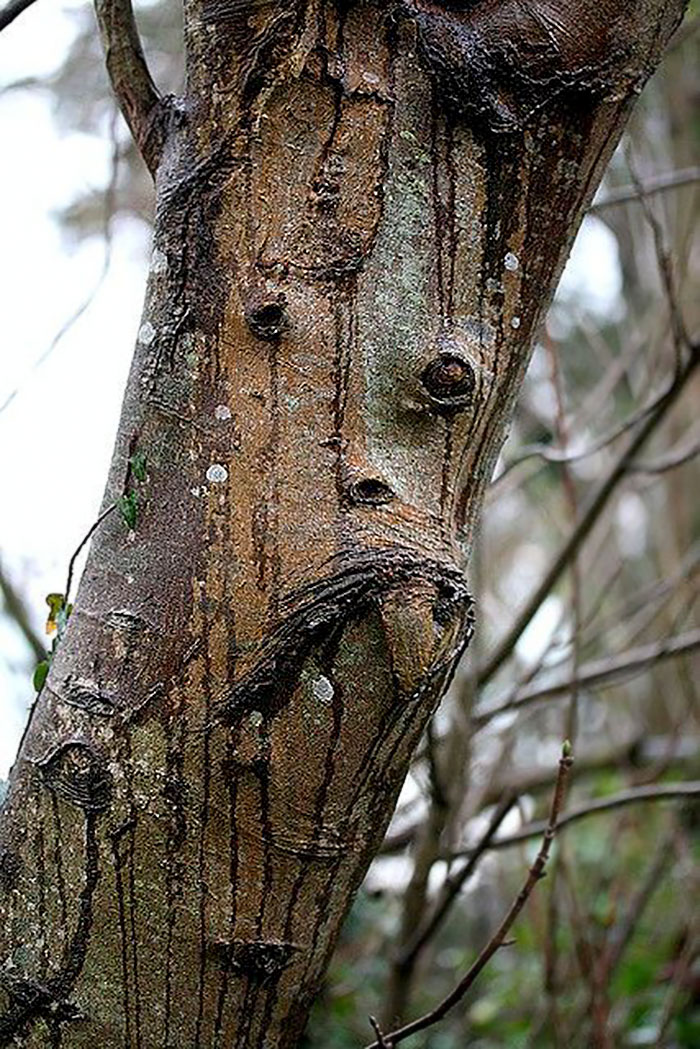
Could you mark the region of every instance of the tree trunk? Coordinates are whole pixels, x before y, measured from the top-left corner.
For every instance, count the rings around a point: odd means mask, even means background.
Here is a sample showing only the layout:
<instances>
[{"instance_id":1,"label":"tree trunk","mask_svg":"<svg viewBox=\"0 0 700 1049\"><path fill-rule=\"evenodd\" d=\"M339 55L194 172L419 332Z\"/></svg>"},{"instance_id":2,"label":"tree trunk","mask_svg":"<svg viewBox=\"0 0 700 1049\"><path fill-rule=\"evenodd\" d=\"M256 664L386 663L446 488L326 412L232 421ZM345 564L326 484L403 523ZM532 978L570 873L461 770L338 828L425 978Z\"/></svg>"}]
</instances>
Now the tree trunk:
<instances>
[{"instance_id":1,"label":"tree trunk","mask_svg":"<svg viewBox=\"0 0 700 1049\"><path fill-rule=\"evenodd\" d=\"M22 743L0 824L0 1045L84 1047L296 1047L345 914L390 818L412 751L472 631L472 612L463 574L481 503L528 360L530 343L580 221L637 93L679 19L683 0L477 0L471 3L218 0L186 2L187 85L184 100L159 99L143 62L128 0L100 0L98 11L114 88L158 185L154 245L144 313L103 508L118 504L96 531L73 613Z\"/></svg>"}]
</instances>

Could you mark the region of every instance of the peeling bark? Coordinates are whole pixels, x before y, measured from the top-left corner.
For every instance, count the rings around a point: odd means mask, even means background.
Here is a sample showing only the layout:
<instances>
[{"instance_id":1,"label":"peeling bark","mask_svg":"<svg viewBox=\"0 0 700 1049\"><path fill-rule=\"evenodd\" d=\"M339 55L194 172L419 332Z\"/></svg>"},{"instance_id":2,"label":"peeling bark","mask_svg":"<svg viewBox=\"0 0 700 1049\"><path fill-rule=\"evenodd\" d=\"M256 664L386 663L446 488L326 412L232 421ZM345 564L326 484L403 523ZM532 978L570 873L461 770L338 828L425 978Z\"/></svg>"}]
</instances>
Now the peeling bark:
<instances>
[{"instance_id":1,"label":"peeling bark","mask_svg":"<svg viewBox=\"0 0 700 1049\"><path fill-rule=\"evenodd\" d=\"M186 3L187 88L183 101L158 102L123 7L101 1L102 17L126 49L127 59L111 72L119 98L157 176L157 212L146 302L104 504L130 496L137 511L132 532L112 513L95 535L71 620L23 740L0 823L0 1045L165 1049L186 1046L282 1049L296 1046L345 914L386 827L414 747L472 633L473 620L464 571L482 500L528 360L530 343L578 226L638 92L681 16L682 0L621 0L356 3L213 0Z\"/></svg>"}]
</instances>

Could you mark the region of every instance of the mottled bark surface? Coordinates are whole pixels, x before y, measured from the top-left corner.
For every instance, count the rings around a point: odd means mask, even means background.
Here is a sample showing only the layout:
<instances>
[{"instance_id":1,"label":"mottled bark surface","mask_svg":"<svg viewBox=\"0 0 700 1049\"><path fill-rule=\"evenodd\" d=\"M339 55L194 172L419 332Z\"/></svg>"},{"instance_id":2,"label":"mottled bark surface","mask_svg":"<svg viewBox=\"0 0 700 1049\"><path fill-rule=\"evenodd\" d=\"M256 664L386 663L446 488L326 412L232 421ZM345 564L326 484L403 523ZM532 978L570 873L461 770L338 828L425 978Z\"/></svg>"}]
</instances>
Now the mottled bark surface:
<instances>
[{"instance_id":1,"label":"mottled bark surface","mask_svg":"<svg viewBox=\"0 0 700 1049\"><path fill-rule=\"evenodd\" d=\"M149 288L104 505L136 492L133 530L114 512L95 535L75 609L23 741L0 824L0 1045L87 1047L294 1047L346 912L388 821L412 751L473 628L464 570L482 499L528 359L530 342L580 220L638 91L681 15L681 0L621 0L358 3L205 1L186 3L187 90L184 100L159 99L133 46L111 71L132 128L157 179L157 211ZM125 4L100 3L103 36L121 32Z\"/></svg>"}]
</instances>

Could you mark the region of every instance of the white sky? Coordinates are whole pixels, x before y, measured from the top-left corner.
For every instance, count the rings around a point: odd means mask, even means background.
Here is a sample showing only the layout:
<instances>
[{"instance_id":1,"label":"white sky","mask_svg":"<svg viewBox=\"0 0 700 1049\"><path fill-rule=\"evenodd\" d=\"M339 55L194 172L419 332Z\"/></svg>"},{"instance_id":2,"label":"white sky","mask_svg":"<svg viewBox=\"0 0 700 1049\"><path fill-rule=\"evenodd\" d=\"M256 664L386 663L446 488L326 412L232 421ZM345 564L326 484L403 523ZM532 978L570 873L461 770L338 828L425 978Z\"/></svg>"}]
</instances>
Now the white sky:
<instances>
[{"instance_id":1,"label":"white sky","mask_svg":"<svg viewBox=\"0 0 700 1049\"><path fill-rule=\"evenodd\" d=\"M124 386L138 324L145 281L148 234L139 222L121 221L114 231L111 268L93 303L41 366L36 365L59 329L89 295L101 273L105 249L98 239L90 239L69 252L52 214L90 187L103 187L108 179L110 143L83 135L62 135L52 121L50 100L42 93L1 89L19 78L50 73L63 59L73 35L73 23L66 13L76 5L54 0L40 0L0 35L0 140L4 147L0 178L0 406L17 389L17 394L0 415L0 558L29 603L39 629L46 615L45 594L63 590L69 557L96 517L109 461ZM614 240L601 222L587 220L562 282L562 293L600 313L612 309L621 286ZM9 769L33 693L25 648L15 629L0 615L0 779Z\"/></svg>"}]
</instances>

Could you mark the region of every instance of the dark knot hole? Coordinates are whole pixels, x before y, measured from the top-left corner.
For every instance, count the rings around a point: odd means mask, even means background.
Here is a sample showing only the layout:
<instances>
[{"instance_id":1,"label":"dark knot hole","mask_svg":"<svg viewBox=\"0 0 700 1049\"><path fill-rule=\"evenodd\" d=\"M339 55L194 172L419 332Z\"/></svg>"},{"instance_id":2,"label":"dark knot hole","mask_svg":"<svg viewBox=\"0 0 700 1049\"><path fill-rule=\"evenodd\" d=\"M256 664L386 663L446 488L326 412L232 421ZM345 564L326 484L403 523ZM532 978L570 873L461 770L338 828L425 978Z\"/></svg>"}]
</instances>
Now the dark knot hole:
<instances>
[{"instance_id":1,"label":"dark knot hole","mask_svg":"<svg viewBox=\"0 0 700 1049\"><path fill-rule=\"evenodd\" d=\"M352 484L349 491L350 497L355 504L377 506L384 505L391 502L395 497L394 492L386 483L376 478L364 478Z\"/></svg>"},{"instance_id":2,"label":"dark knot hole","mask_svg":"<svg viewBox=\"0 0 700 1049\"><path fill-rule=\"evenodd\" d=\"M286 325L286 300L282 295L276 298L255 301L246 311L246 320L251 331L260 338L270 340L279 338L282 334Z\"/></svg>"},{"instance_id":3,"label":"dark knot hole","mask_svg":"<svg viewBox=\"0 0 700 1049\"><path fill-rule=\"evenodd\" d=\"M474 368L464 356L450 351L446 351L441 353L426 366L421 377L422 384L431 398L437 405L447 408L463 407L471 402L476 383Z\"/></svg>"}]
</instances>

